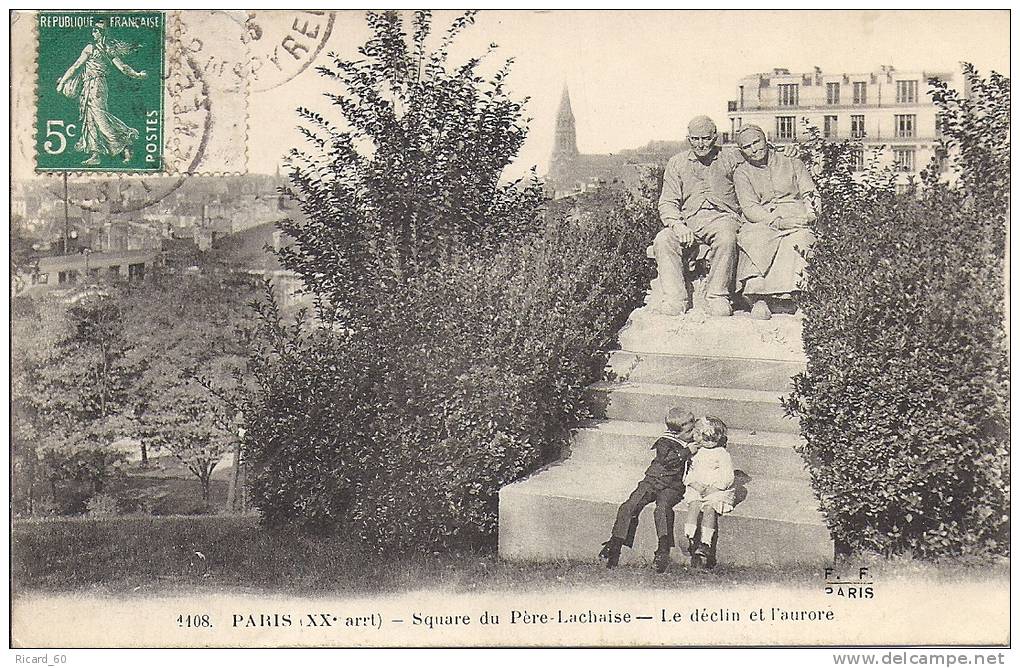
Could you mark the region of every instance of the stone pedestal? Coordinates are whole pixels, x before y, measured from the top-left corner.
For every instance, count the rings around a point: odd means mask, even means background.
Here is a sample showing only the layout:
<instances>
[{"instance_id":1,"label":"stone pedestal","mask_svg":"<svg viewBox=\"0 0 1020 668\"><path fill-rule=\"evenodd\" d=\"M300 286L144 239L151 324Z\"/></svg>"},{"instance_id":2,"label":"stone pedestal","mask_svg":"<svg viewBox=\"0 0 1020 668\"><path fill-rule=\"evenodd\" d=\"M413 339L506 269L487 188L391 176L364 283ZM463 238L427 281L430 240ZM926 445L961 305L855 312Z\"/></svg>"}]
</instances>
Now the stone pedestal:
<instances>
[{"instance_id":1,"label":"stone pedestal","mask_svg":"<svg viewBox=\"0 0 1020 668\"><path fill-rule=\"evenodd\" d=\"M651 445L663 429L663 418L671 405L721 417L729 426L729 449L738 472L738 504L733 513L720 519L719 564L768 565L831 562L834 547L809 485L808 473L794 447L800 440L798 424L784 413L778 398L790 391L790 378L805 367L798 316L776 315L769 321L753 320L743 313L727 318L712 317L697 309L680 316L661 316L646 306L635 311L619 334L621 349L611 356L612 380L594 385L592 390L605 405L606 420L577 430L564 459L500 491L499 550L503 558L540 561L560 559L594 560L609 533L617 508L641 478L652 456ZM643 511L634 550L624 549L622 562L649 562L656 544L651 504ZM677 506L679 537L685 505ZM674 550L674 560L686 559L678 550Z\"/></svg>"},{"instance_id":2,"label":"stone pedestal","mask_svg":"<svg viewBox=\"0 0 1020 668\"><path fill-rule=\"evenodd\" d=\"M800 316L779 314L766 321L752 319L747 312L737 311L732 317L714 317L698 307L680 316L668 316L657 313L648 305L634 311L619 334L620 347L624 351L709 358L731 358L749 360L779 360L793 362L803 365L806 361L801 340Z\"/></svg>"}]
</instances>

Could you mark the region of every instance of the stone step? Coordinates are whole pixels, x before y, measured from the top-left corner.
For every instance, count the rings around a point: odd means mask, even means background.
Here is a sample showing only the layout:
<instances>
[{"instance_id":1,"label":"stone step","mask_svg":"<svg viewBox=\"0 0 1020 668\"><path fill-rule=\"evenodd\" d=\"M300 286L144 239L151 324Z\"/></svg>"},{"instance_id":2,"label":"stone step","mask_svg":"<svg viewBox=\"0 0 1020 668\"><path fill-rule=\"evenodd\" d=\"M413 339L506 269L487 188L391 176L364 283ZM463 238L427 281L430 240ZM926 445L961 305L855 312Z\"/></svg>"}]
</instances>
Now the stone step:
<instances>
[{"instance_id":1,"label":"stone step","mask_svg":"<svg viewBox=\"0 0 1020 668\"><path fill-rule=\"evenodd\" d=\"M604 406L606 417L611 420L661 422L671 407L678 406L699 415L715 415L721 418L729 428L771 432L800 433L796 420L786 417L779 400L781 393L776 391L628 382L602 382L591 386L598 402Z\"/></svg>"},{"instance_id":2,"label":"stone step","mask_svg":"<svg viewBox=\"0 0 1020 668\"><path fill-rule=\"evenodd\" d=\"M612 462L623 467L631 467L643 472L654 456L651 446L664 430L662 423L619 421L609 421L577 430L573 436L570 448L570 458L579 462ZM802 440L798 434L775 432L760 432L737 429L729 429L727 447L736 468L750 475L786 479L810 480L804 462L794 448Z\"/></svg>"},{"instance_id":3,"label":"stone step","mask_svg":"<svg viewBox=\"0 0 1020 668\"><path fill-rule=\"evenodd\" d=\"M499 496L499 552L503 558L538 561L559 559L594 560L603 541L608 538L619 505L632 491L638 480L627 476L611 465L595 466L588 462L576 462L571 458L503 488ZM751 477L738 485L738 499L742 498L732 513L721 518L718 548L719 563L739 565L826 564L833 560L833 545L816 502L806 482ZM624 550L623 563L649 560L656 545L653 517L654 503L642 510L634 550ZM676 535L681 536L686 508L682 501L676 508ZM674 560L684 559L678 550L673 551Z\"/></svg>"},{"instance_id":4,"label":"stone step","mask_svg":"<svg viewBox=\"0 0 1020 668\"><path fill-rule=\"evenodd\" d=\"M791 378L805 369L802 362L777 360L751 360L743 358L641 353L624 350L612 352L608 367L620 380L668 385L680 385L764 390L788 393L791 388Z\"/></svg>"}]
</instances>

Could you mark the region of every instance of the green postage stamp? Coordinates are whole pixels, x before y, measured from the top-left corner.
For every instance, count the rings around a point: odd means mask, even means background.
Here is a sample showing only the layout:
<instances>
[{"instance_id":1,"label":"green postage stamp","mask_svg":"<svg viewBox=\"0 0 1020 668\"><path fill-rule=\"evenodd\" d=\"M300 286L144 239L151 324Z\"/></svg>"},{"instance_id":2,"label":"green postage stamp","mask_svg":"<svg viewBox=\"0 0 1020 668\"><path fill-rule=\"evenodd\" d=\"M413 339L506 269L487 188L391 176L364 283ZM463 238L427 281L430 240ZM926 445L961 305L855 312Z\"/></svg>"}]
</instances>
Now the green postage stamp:
<instances>
[{"instance_id":1,"label":"green postage stamp","mask_svg":"<svg viewBox=\"0 0 1020 668\"><path fill-rule=\"evenodd\" d=\"M163 12L53 12L38 13L38 30L36 130L36 166L38 171L158 172L163 169L164 122L163 91L165 17Z\"/></svg>"}]
</instances>

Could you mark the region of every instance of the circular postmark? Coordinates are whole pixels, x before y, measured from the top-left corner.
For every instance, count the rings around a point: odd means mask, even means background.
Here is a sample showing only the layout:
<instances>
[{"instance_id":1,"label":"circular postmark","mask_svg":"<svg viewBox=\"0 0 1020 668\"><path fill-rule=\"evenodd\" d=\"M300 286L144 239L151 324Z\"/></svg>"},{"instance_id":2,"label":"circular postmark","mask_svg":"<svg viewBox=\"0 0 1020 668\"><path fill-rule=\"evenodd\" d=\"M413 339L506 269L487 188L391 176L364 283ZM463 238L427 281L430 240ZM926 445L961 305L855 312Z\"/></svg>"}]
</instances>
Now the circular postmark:
<instances>
[{"instance_id":1,"label":"circular postmark","mask_svg":"<svg viewBox=\"0 0 1020 668\"><path fill-rule=\"evenodd\" d=\"M172 65L166 76L166 86L172 119L166 138L165 155L167 167L174 172L150 175L130 174L73 175L77 184L73 191L83 194L69 197L69 202L82 211L107 216L121 216L148 210L170 198L185 184L189 177L200 170L212 128L213 112L209 98L208 86L200 64L193 55L182 49L172 55ZM58 183L49 189L54 196L63 196Z\"/></svg>"},{"instance_id":2,"label":"circular postmark","mask_svg":"<svg viewBox=\"0 0 1020 668\"><path fill-rule=\"evenodd\" d=\"M170 91L173 101L174 123L166 143L166 153L169 165L175 165L177 173L147 178L122 179L115 191L101 190L104 195L96 203L78 203L83 210L96 212L103 211L113 215L137 212L157 204L181 188L189 176L198 171L202 162L212 123L212 111L209 104L207 87L198 65L190 55L185 55L183 59L186 70L180 80L171 83Z\"/></svg>"},{"instance_id":3,"label":"circular postmark","mask_svg":"<svg viewBox=\"0 0 1020 668\"><path fill-rule=\"evenodd\" d=\"M248 48L250 63L251 88L253 92L264 92L280 86L292 80L312 65L327 43L334 27L335 11L249 11L245 17L243 39Z\"/></svg>"}]
</instances>

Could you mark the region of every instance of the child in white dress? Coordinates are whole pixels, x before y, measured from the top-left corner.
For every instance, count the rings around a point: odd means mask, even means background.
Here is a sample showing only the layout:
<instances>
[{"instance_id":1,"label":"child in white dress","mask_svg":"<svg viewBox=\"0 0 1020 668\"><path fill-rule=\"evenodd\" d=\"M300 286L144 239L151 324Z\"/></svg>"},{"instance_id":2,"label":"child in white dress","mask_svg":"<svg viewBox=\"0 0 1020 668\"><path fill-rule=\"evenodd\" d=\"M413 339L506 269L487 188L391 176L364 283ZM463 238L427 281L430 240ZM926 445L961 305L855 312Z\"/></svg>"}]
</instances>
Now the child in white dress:
<instances>
[{"instance_id":1,"label":"child in white dress","mask_svg":"<svg viewBox=\"0 0 1020 668\"><path fill-rule=\"evenodd\" d=\"M712 547L717 531L717 517L732 511L735 504L734 469L732 460L725 447L727 442L727 427L720 418L708 416L698 420L693 431L697 451L692 458L691 466L685 481L686 488L683 500L689 505L684 530L689 542L692 567L711 566L714 562Z\"/></svg>"}]
</instances>

